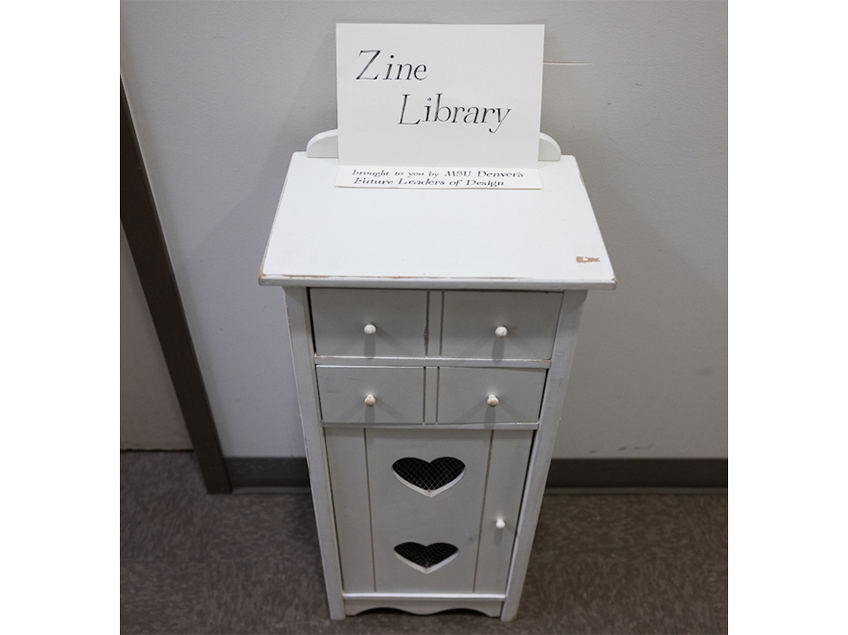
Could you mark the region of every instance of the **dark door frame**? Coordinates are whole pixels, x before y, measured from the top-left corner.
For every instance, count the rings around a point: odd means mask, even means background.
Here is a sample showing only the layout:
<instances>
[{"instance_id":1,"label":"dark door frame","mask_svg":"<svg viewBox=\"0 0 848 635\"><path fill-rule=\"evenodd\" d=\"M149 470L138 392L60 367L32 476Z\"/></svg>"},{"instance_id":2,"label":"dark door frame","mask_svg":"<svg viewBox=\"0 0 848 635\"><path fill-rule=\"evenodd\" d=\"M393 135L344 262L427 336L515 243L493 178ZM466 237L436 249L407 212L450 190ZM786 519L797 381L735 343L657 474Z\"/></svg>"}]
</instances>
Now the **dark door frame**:
<instances>
[{"instance_id":1,"label":"dark door frame","mask_svg":"<svg viewBox=\"0 0 848 635\"><path fill-rule=\"evenodd\" d=\"M121 81L121 113L120 117L121 137L121 186L120 217L170 375L208 493L232 493L232 486L191 336L146 171L141 154L123 86Z\"/></svg>"}]
</instances>

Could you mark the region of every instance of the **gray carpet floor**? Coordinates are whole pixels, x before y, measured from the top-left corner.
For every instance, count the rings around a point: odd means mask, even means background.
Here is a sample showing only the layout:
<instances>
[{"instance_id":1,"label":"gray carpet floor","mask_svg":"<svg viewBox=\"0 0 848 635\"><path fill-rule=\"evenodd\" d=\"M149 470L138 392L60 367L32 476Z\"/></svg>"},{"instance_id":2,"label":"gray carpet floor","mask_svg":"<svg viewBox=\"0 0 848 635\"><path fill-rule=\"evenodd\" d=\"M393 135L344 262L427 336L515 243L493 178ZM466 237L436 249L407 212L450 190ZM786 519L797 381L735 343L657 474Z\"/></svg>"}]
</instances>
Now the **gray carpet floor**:
<instances>
[{"instance_id":1,"label":"gray carpet floor","mask_svg":"<svg viewBox=\"0 0 848 635\"><path fill-rule=\"evenodd\" d=\"M310 495L304 494L207 495L192 452L125 452L121 454L121 632L150 634L381 633L600 633L727 633L727 495L719 494L547 495L544 501L517 620L508 624L470 611L452 611L430 616L415 616L395 611L372 611L340 621L330 620L325 599L320 557Z\"/></svg>"}]
</instances>

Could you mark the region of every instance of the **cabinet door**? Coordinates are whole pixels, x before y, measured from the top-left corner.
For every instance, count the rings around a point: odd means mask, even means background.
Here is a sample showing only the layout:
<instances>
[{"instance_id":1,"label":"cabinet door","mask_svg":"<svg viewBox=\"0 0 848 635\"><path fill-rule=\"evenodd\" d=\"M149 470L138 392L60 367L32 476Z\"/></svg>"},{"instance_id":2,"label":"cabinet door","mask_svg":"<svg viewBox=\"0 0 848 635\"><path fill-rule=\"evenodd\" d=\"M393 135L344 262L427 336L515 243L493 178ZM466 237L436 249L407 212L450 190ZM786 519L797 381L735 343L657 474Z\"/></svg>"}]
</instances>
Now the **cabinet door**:
<instances>
[{"instance_id":1,"label":"cabinet door","mask_svg":"<svg viewBox=\"0 0 848 635\"><path fill-rule=\"evenodd\" d=\"M391 430L369 428L365 430L374 564L374 587L377 592L501 593L505 591L533 431ZM337 520L340 536L353 524L349 519Z\"/></svg>"},{"instance_id":2,"label":"cabinet door","mask_svg":"<svg viewBox=\"0 0 848 635\"><path fill-rule=\"evenodd\" d=\"M422 424L424 415L424 369L420 367L372 367L316 366L316 372L322 421L327 423L378 424L394 423L409 424Z\"/></svg>"},{"instance_id":3,"label":"cabinet door","mask_svg":"<svg viewBox=\"0 0 848 635\"><path fill-rule=\"evenodd\" d=\"M383 357L424 357L425 346L427 311L427 291L419 290L313 289L309 290L316 355L328 356Z\"/></svg>"},{"instance_id":4,"label":"cabinet door","mask_svg":"<svg viewBox=\"0 0 848 635\"><path fill-rule=\"evenodd\" d=\"M441 355L447 357L497 359L550 359L557 325L562 293L545 292L445 291L444 298Z\"/></svg>"},{"instance_id":5,"label":"cabinet door","mask_svg":"<svg viewBox=\"0 0 848 635\"><path fill-rule=\"evenodd\" d=\"M492 439L485 499L480 529L478 560L474 592L479 593L505 593L526 474L534 432L526 430L497 430L492 432Z\"/></svg>"},{"instance_id":6,"label":"cabinet door","mask_svg":"<svg viewBox=\"0 0 848 635\"><path fill-rule=\"evenodd\" d=\"M473 591L489 449L490 431L447 431L380 429L369 428L365 430L366 439L373 536L375 585L376 592L469 592ZM395 465L400 461L416 460L425 466L420 472L439 472L446 459L462 462L461 475L452 471L446 475L454 484L431 496L416 490L422 483L410 475L410 469L400 470Z\"/></svg>"},{"instance_id":7,"label":"cabinet door","mask_svg":"<svg viewBox=\"0 0 848 635\"><path fill-rule=\"evenodd\" d=\"M437 419L438 423L530 423L538 421L547 370L543 369L441 368L439 372L438 408Z\"/></svg>"}]
</instances>

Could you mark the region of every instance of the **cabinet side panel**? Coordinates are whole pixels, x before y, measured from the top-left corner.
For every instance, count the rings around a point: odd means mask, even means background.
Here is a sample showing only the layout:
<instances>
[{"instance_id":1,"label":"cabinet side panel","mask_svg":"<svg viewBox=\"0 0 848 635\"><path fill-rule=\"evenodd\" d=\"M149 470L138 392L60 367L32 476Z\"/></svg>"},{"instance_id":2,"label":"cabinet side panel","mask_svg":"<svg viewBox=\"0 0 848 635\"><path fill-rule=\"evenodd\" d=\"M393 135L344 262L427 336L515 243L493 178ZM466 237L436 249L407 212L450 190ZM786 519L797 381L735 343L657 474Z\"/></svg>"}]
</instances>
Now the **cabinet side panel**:
<instances>
[{"instance_id":1,"label":"cabinet side panel","mask_svg":"<svg viewBox=\"0 0 848 635\"><path fill-rule=\"evenodd\" d=\"M364 430L360 428L338 428L325 430L325 434L341 566L343 590L347 592L374 592L373 558L372 553L370 507Z\"/></svg>"},{"instance_id":2,"label":"cabinet side panel","mask_svg":"<svg viewBox=\"0 0 848 635\"><path fill-rule=\"evenodd\" d=\"M564 404L566 386L572 362L580 317L587 291L569 291L564 294L553 353L544 396L538 430L532 446L511 567L507 587L507 594L501 617L505 622L515 619L525 578L555 440Z\"/></svg>"},{"instance_id":3,"label":"cabinet side panel","mask_svg":"<svg viewBox=\"0 0 848 635\"><path fill-rule=\"evenodd\" d=\"M474 589L475 593L501 593L505 592L514 541L518 523L518 516L528 463L533 431L495 430L493 434L488 478L481 527L477 570ZM497 528L496 522L503 519L504 528Z\"/></svg>"},{"instance_id":4,"label":"cabinet side panel","mask_svg":"<svg viewBox=\"0 0 848 635\"><path fill-rule=\"evenodd\" d=\"M326 447L319 419L317 390L312 359L311 329L306 292L304 288L285 287L284 291L291 343L296 386L302 421L306 454L310 473L310 483L330 612L331 619L344 619L345 615L341 591L341 581L326 452Z\"/></svg>"}]
</instances>

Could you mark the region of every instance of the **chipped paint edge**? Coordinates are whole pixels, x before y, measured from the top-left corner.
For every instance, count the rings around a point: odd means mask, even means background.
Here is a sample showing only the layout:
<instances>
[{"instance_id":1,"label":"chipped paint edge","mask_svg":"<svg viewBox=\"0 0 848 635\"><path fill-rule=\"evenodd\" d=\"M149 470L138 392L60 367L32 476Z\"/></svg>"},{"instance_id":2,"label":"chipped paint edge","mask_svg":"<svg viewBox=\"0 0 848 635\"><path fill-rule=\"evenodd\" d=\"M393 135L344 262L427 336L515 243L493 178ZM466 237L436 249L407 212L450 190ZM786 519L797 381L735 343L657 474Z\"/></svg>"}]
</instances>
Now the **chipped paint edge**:
<instances>
[{"instance_id":1,"label":"chipped paint edge","mask_svg":"<svg viewBox=\"0 0 848 635\"><path fill-rule=\"evenodd\" d=\"M494 288L506 290L529 290L564 291L569 290L615 289L617 282L615 276L609 279L545 280L521 278L489 277L467 278L451 278L360 276L352 277L321 275L262 275L259 279L259 284L263 286L353 287L390 288L445 289L479 289Z\"/></svg>"}]
</instances>

